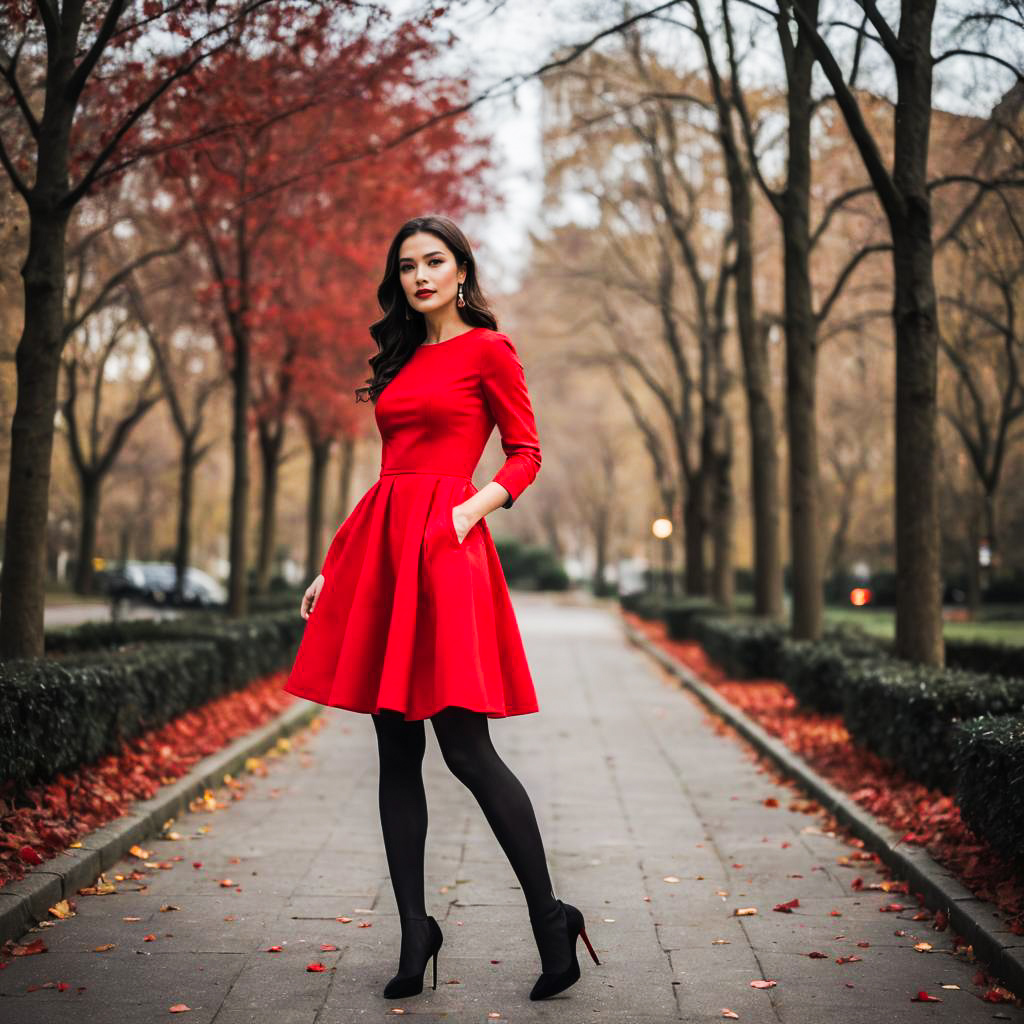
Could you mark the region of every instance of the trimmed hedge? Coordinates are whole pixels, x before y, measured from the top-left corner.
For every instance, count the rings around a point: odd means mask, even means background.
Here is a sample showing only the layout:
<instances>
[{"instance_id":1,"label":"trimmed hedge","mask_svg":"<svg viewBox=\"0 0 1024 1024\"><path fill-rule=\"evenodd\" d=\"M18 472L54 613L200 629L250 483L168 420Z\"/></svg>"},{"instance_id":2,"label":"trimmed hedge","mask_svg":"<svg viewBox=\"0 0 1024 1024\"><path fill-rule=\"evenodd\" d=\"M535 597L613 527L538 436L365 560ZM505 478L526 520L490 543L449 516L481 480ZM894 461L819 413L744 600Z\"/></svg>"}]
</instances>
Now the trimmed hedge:
<instances>
[{"instance_id":1,"label":"trimmed hedge","mask_svg":"<svg viewBox=\"0 0 1024 1024\"><path fill-rule=\"evenodd\" d=\"M1024 646L1014 646L1002 643L973 640L947 639L945 643L947 665L967 670L992 674L1015 678L1024 678Z\"/></svg>"},{"instance_id":2,"label":"trimmed hedge","mask_svg":"<svg viewBox=\"0 0 1024 1024\"><path fill-rule=\"evenodd\" d=\"M168 620L133 620L122 622L87 623L68 629L48 632L46 638L46 657L56 659L87 652L119 649L126 645L165 641L184 642L209 640L222 652L226 675L225 680L231 689L276 670L293 656L303 633L305 622L296 610L256 615L243 619L228 619L216 614L201 614Z\"/></svg>"},{"instance_id":3,"label":"trimmed hedge","mask_svg":"<svg viewBox=\"0 0 1024 1024\"><path fill-rule=\"evenodd\" d=\"M954 757L956 780L955 798L964 820L975 833L1020 869L1024 871L1024 715L1005 715L997 718L987 716L970 719L958 724L954 730Z\"/></svg>"},{"instance_id":4,"label":"trimmed hedge","mask_svg":"<svg viewBox=\"0 0 1024 1024\"><path fill-rule=\"evenodd\" d=\"M697 640L700 619L725 617L731 614L725 608L706 597L693 597L677 600L664 606L662 613L668 634L674 640Z\"/></svg>"},{"instance_id":5,"label":"trimmed hedge","mask_svg":"<svg viewBox=\"0 0 1024 1024\"><path fill-rule=\"evenodd\" d=\"M844 721L852 736L868 749L900 766L910 777L952 793L957 776L953 763L954 727L960 721L985 714L1000 715L1024 709L1024 679L1010 679L953 669L939 669L892 660L846 661L841 682Z\"/></svg>"},{"instance_id":6,"label":"trimmed hedge","mask_svg":"<svg viewBox=\"0 0 1024 1024\"><path fill-rule=\"evenodd\" d=\"M734 679L755 678L780 678L780 652L787 629L777 621L756 618L738 619L719 617L700 617L695 620L694 631L706 654L723 668Z\"/></svg>"},{"instance_id":7,"label":"trimmed hedge","mask_svg":"<svg viewBox=\"0 0 1024 1024\"><path fill-rule=\"evenodd\" d=\"M225 666L214 643L162 643L119 652L116 657L94 653L57 663L39 659L15 659L2 663L0 673L0 776L21 785L48 781L63 771L72 771L120 749L124 742L151 728L159 727L176 715L201 704L222 692Z\"/></svg>"},{"instance_id":8,"label":"trimmed hedge","mask_svg":"<svg viewBox=\"0 0 1024 1024\"><path fill-rule=\"evenodd\" d=\"M779 653L780 675L801 705L825 713L842 712L844 680L851 664L860 661L887 657L885 650L872 638L865 634L844 633L830 640L817 642L804 640L783 639Z\"/></svg>"},{"instance_id":9,"label":"trimmed hedge","mask_svg":"<svg viewBox=\"0 0 1024 1024\"><path fill-rule=\"evenodd\" d=\"M18 785L42 783L120 749L126 741L252 681L288 666L294 658L306 622L295 612L232 620L203 615L172 620L139 620L122 623L90 623L46 635L48 646L55 648L58 656L0 661L0 778Z\"/></svg>"}]
</instances>

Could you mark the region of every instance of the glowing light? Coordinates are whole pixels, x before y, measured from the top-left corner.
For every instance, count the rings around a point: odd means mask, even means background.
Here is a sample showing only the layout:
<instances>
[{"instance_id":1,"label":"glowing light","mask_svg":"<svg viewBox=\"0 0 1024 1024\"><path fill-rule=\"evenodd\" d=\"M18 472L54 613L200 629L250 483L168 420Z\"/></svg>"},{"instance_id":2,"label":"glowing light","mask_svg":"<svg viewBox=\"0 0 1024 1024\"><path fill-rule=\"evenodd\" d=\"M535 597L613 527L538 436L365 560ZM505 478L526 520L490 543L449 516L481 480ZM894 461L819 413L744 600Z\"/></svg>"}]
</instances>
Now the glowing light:
<instances>
[{"instance_id":1,"label":"glowing light","mask_svg":"<svg viewBox=\"0 0 1024 1024\"><path fill-rule=\"evenodd\" d=\"M870 603L872 596L872 592L867 588L854 588L850 594L850 600L851 604L857 607L863 607Z\"/></svg>"},{"instance_id":2,"label":"glowing light","mask_svg":"<svg viewBox=\"0 0 1024 1024\"><path fill-rule=\"evenodd\" d=\"M673 528L671 520L661 517L653 521L651 529L654 536L660 539L666 538L670 536Z\"/></svg>"}]
</instances>

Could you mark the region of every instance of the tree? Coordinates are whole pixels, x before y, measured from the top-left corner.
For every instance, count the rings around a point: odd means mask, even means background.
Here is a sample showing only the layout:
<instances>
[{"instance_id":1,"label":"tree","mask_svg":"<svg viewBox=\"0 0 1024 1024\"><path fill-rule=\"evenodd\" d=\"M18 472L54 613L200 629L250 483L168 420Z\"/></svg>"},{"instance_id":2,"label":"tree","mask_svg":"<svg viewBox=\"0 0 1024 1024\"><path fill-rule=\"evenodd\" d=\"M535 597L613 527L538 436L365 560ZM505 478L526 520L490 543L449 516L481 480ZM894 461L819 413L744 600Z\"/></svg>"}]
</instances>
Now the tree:
<instances>
[{"instance_id":1,"label":"tree","mask_svg":"<svg viewBox=\"0 0 1024 1024\"><path fill-rule=\"evenodd\" d=\"M936 0L901 0L898 28L894 28L872 0L859 0L866 19L857 31L859 56L862 39L878 45L891 63L897 87L891 168L886 166L877 142L830 46L799 3L791 8L832 88L839 107L885 213L892 237L894 284L893 318L896 337L896 653L903 658L929 664L944 663L941 602L937 440L937 373L940 330L934 273L935 244L932 228L932 191L942 183L928 180L929 137L932 115L933 67L947 59L960 56L985 57L1005 64L997 55L955 45L941 54L932 54ZM989 16L984 12L964 18L961 27ZM992 183L976 179L978 200ZM972 180L970 176L954 175L946 181ZM1008 20L1020 30L1024 25L1011 15Z\"/></svg>"},{"instance_id":2,"label":"tree","mask_svg":"<svg viewBox=\"0 0 1024 1024\"><path fill-rule=\"evenodd\" d=\"M782 612L783 583L780 541L777 440L771 396L766 324L757 318L754 283L753 206L751 191L751 171L743 158L734 122L734 107L718 64L699 0L688 0L694 19L693 29L703 52L710 82L731 207L731 231L734 247L735 276L734 305L743 364L750 442L753 522L755 614L777 618Z\"/></svg>"},{"instance_id":3,"label":"tree","mask_svg":"<svg viewBox=\"0 0 1024 1024\"><path fill-rule=\"evenodd\" d=\"M64 319L67 226L84 196L115 181L129 166L153 153L151 115L166 97L187 91L191 74L213 54L239 41L243 26L255 21L266 46L285 45L301 39L301 22L328 22L326 8L285 0L224 0L218 5L191 0L161 8L147 4L138 18L129 15L126 0L86 5L82 0L37 4L31 15L19 0L5 0L0 7L0 74L7 91L0 146L0 162L29 212L29 241L24 267L24 324L16 355L18 397L13 422L6 527L0 597L0 656L40 656L43 652L45 533L61 353L68 336ZM183 140L163 137L160 146L174 146Z\"/></svg>"}]
</instances>

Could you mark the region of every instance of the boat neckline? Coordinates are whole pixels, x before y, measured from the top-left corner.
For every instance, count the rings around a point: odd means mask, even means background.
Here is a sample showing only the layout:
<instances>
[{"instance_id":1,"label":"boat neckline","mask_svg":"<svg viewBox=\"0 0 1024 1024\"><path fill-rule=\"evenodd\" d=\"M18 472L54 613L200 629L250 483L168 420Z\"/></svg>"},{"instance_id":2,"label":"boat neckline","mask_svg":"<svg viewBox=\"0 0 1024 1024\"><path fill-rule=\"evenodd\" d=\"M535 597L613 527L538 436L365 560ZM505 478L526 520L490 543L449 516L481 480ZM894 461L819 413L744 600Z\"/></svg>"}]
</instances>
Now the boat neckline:
<instances>
[{"instance_id":1,"label":"boat neckline","mask_svg":"<svg viewBox=\"0 0 1024 1024\"><path fill-rule=\"evenodd\" d=\"M476 331L482 329L478 326L474 326L461 333L451 337L442 342L425 344L421 342L417 347L417 351L425 348L442 347L445 345L460 339Z\"/></svg>"}]
</instances>

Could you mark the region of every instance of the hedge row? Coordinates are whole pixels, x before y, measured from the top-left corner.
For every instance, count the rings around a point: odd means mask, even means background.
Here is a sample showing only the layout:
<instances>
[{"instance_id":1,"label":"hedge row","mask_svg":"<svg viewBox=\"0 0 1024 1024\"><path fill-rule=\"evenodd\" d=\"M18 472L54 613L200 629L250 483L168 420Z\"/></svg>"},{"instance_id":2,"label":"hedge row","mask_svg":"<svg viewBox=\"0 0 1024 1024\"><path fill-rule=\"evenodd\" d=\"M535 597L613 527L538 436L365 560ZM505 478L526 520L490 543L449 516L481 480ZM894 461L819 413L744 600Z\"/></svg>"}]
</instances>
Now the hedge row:
<instances>
[{"instance_id":1,"label":"hedge row","mask_svg":"<svg viewBox=\"0 0 1024 1024\"><path fill-rule=\"evenodd\" d=\"M1024 678L1024 647L983 641L951 639L947 638L945 644L947 665L963 669L1014 678Z\"/></svg>"},{"instance_id":2,"label":"hedge row","mask_svg":"<svg viewBox=\"0 0 1024 1024\"><path fill-rule=\"evenodd\" d=\"M843 721L853 737L870 750L898 765L912 778L952 794L956 778L954 759L954 728L958 722L981 715L1000 715L1024 709L1024 680L1009 679L951 668L936 668L892 660L876 660L847 665L843 677Z\"/></svg>"},{"instance_id":3,"label":"hedge row","mask_svg":"<svg viewBox=\"0 0 1024 1024\"><path fill-rule=\"evenodd\" d=\"M0 663L0 777L21 786L49 781L62 771L70 771L120 749L125 742L215 698L291 664L306 621L294 612L235 620L217 620L210 616L162 621L147 620L122 623L88 623L47 638L48 657L33 659L11 659ZM50 657L51 646L60 656Z\"/></svg>"},{"instance_id":4,"label":"hedge row","mask_svg":"<svg viewBox=\"0 0 1024 1024\"><path fill-rule=\"evenodd\" d=\"M1024 872L1024 715L1005 715L997 718L986 716L965 721L954 729L954 760L956 775L955 798L964 820L976 834L983 837L1006 858Z\"/></svg>"}]
</instances>

